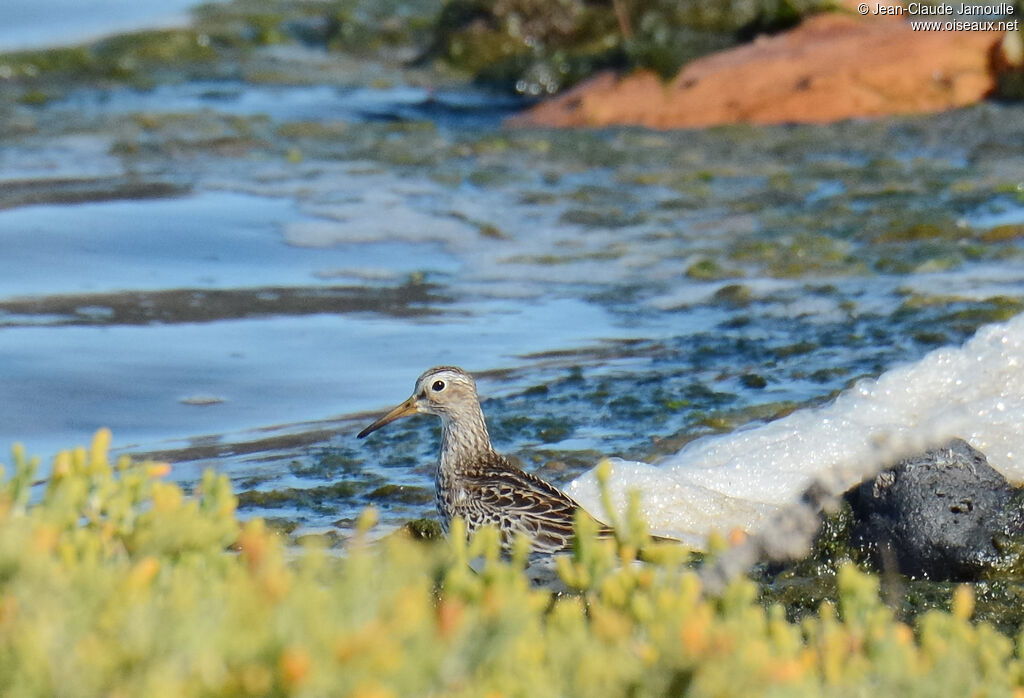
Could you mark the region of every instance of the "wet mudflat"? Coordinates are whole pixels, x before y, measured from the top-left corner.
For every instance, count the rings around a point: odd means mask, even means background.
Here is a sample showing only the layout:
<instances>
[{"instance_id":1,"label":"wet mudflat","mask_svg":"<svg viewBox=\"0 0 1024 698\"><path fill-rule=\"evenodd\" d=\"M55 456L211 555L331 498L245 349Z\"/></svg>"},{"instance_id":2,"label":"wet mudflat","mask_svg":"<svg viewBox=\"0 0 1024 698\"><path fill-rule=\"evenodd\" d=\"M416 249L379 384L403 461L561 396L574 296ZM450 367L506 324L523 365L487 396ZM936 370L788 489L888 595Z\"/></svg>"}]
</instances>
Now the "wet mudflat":
<instances>
[{"instance_id":1,"label":"wet mudflat","mask_svg":"<svg viewBox=\"0 0 1024 698\"><path fill-rule=\"evenodd\" d=\"M275 48L255 53L227 77L152 76L152 85L51 84L43 100L6 95L0 132L0 446L19 440L44 457L109 425L120 448L175 461L174 477L191 484L206 466L230 473L244 509L297 532L331 531L344 538L356 513L370 503L380 508L385 530L432 513L432 470L438 427L427 418L399 422L364 442L353 437L375 414L405 398L422 369L456 363L478 375L495 444L547 478L563 483L609 454L652 461L705 434L725 432L825 401L854 382L968 337L981 325L1010 317L1024 308L1024 139L1020 107L990 104L951 114L812 127L733 127L694 132L508 130L500 124L515 102L465 85L424 86L424 75L319 53Z\"/></svg>"}]
</instances>

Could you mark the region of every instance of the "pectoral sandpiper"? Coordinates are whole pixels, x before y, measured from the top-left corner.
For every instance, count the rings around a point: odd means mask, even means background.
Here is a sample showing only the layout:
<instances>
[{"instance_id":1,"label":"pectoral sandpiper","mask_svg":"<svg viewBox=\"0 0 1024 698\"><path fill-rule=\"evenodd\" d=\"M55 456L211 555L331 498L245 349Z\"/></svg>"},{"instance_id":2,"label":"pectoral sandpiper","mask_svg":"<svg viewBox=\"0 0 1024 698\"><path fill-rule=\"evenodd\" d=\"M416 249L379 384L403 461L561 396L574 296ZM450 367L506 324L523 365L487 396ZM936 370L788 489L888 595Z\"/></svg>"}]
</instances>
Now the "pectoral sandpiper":
<instances>
[{"instance_id":1,"label":"pectoral sandpiper","mask_svg":"<svg viewBox=\"0 0 1024 698\"><path fill-rule=\"evenodd\" d=\"M443 428L441 450L435 477L436 504L443 530L447 535L452 518L457 515L463 518L469 533L484 525L494 525L499 529L503 546L507 551L517 533L524 533L532 539L534 554L548 555L571 548L575 513L581 509L580 505L557 488L517 467L493 449L480 405L474 379L460 368L444 366L430 369L419 377L412 396L360 432L359 439L401 417L422 413L440 416ZM601 525L599 529L604 536L612 533L610 528Z\"/></svg>"}]
</instances>

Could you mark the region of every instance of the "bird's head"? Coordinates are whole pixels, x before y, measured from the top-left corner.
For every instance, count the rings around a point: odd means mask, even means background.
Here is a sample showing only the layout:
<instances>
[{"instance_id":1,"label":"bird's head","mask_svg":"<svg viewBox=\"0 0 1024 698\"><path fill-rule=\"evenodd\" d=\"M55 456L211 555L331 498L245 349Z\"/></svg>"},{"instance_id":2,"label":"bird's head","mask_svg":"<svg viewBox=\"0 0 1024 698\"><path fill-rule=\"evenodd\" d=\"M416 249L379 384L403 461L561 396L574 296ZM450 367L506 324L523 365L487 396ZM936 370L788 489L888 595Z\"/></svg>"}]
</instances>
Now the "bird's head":
<instances>
[{"instance_id":1,"label":"bird's head","mask_svg":"<svg viewBox=\"0 0 1024 698\"><path fill-rule=\"evenodd\" d=\"M378 429L400 418L416 414L431 414L439 416L444 420L456 418L461 410L479 409L475 381L469 374L457 367L443 366L429 369L418 378L413 394L406 400L360 432L357 437L363 438Z\"/></svg>"}]
</instances>

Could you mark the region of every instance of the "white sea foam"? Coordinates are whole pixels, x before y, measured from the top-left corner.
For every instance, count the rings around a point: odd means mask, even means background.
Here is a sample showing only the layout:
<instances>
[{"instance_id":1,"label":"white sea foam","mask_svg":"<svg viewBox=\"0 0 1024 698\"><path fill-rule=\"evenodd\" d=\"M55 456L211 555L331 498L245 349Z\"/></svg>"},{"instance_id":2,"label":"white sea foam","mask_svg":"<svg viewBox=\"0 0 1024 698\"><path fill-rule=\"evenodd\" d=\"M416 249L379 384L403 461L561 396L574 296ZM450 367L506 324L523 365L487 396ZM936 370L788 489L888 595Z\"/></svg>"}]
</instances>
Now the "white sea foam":
<instances>
[{"instance_id":1,"label":"white sea foam","mask_svg":"<svg viewBox=\"0 0 1024 698\"><path fill-rule=\"evenodd\" d=\"M815 477L829 478L845 487L910 453L940 444L951 437L960 436L985 453L992 465L1014 483L1024 482L1024 314L1008 322L984 327L962 347L934 350L918 362L893 368L877 379L861 381L826 407L799 411L774 422L724 435L698 439L656 466L638 462L614 461L610 488L616 508L623 510L630 490L639 490L650 528L699 545L711 530L754 529L779 507L795 501ZM567 491L591 512L603 514L594 470L572 481Z\"/></svg>"}]
</instances>

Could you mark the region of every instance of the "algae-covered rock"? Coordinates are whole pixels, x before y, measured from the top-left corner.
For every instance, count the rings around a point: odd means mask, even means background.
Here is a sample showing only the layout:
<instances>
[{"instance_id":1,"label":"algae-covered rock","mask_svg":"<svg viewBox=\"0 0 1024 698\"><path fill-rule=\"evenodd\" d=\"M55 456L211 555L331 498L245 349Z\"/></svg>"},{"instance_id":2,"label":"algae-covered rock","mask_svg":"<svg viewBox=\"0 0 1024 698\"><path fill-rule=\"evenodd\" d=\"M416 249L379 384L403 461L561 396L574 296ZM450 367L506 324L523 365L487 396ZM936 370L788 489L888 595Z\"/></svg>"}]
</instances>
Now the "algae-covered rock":
<instances>
[{"instance_id":1,"label":"algae-covered rock","mask_svg":"<svg viewBox=\"0 0 1024 698\"><path fill-rule=\"evenodd\" d=\"M780 29L795 24L803 16L824 7L822 0L798 0L794 2L715 1L699 3L681 3L658 0L587 2L580 0L455 0L445 5L437 20L434 52L445 60L483 80L533 95L554 93L605 67L645 67L667 78L688 61L735 44L760 32Z\"/></svg>"},{"instance_id":2,"label":"algae-covered rock","mask_svg":"<svg viewBox=\"0 0 1024 698\"><path fill-rule=\"evenodd\" d=\"M1013 489L1002 475L989 465L985 455L961 439L954 439L943 446L902 461L847 493L855 517L850 538L853 544L867 551L876 564L882 567L894 563L903 574L937 580L973 580L990 571L1014 563L1005 554L1008 547L1000 543L1003 539L1021 536L1022 513Z\"/></svg>"},{"instance_id":3,"label":"algae-covered rock","mask_svg":"<svg viewBox=\"0 0 1024 698\"><path fill-rule=\"evenodd\" d=\"M443 532L438 521L434 519L418 518L407 522L403 528L403 530L416 540L438 540L443 538Z\"/></svg>"}]
</instances>

